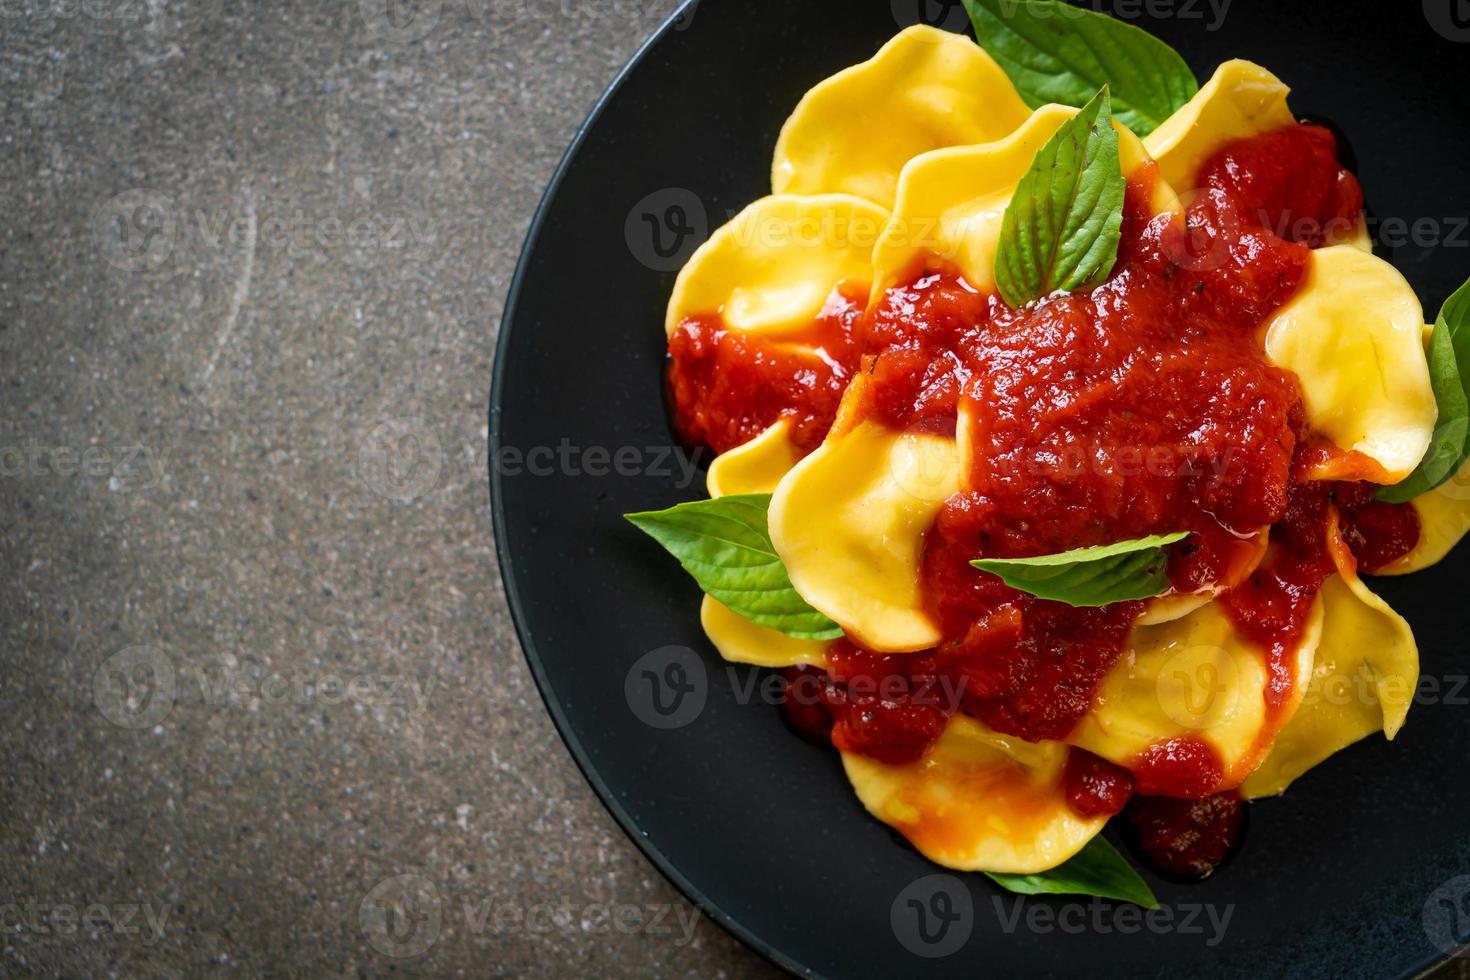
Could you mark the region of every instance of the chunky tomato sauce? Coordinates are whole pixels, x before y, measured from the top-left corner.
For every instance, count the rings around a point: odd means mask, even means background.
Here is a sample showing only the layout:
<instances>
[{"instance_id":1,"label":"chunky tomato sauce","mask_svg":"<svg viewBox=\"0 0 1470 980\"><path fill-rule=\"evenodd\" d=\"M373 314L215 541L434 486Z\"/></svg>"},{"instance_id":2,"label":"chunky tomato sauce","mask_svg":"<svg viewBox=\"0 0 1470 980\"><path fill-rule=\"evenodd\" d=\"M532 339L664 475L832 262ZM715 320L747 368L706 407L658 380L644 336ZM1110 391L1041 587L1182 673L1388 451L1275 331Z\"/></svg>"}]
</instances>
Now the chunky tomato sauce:
<instances>
[{"instance_id":1,"label":"chunky tomato sauce","mask_svg":"<svg viewBox=\"0 0 1470 980\"><path fill-rule=\"evenodd\" d=\"M1196 799L1154 796L1136 798L1127 811L1128 836L1136 849L1148 858L1153 867L1167 875L1187 880L1198 880L1212 874L1234 851L1242 838L1246 821L1244 801L1234 791Z\"/></svg>"},{"instance_id":2,"label":"chunky tomato sauce","mask_svg":"<svg viewBox=\"0 0 1470 980\"><path fill-rule=\"evenodd\" d=\"M1301 457L1313 446L1296 377L1264 360L1261 325L1300 289L1312 248L1347 237L1361 219L1362 196L1356 179L1340 165L1330 132L1302 124L1229 144L1202 166L1183 221L1151 213L1157 174L1151 165L1130 178L1118 263L1108 281L1094 290L1048 297L1018 311L970 284L945 262L932 261L869 304L862 283L837 290L804 342L816 351L726 330L716 315L680 323L670 342L670 389L680 434L720 453L743 443L780 418L791 418L799 445L809 451L821 441L852 378L866 375L854 413L892 427L955 430L973 443L965 490L946 502L927 541L921 589L945 640L922 654L884 656L836 641L816 713L809 703L792 723L841 747L894 764L917 760L940 733L950 713L962 710L1001 732L1032 740L1065 738L1091 706L1097 686L1119 657L1142 602L1077 609L1016 592L968 563L978 557L1025 557L1184 529L1193 535L1171 551L1169 573L1178 592L1227 587L1225 610L1268 659L1271 710L1289 702L1295 680L1290 661L1318 589L1335 568L1326 543L1331 519L1364 570L1381 567L1412 548L1419 532L1411 508L1372 503L1369 489L1305 481ZM1068 799L1080 814L1116 813L1133 793L1202 799L1217 792L1224 768L1204 740L1180 739L1154 746L1124 769L1076 750L1066 775ZM1271 545L1261 560L1261 529L1271 526ZM1233 821L1202 811L1213 826Z\"/></svg>"},{"instance_id":3,"label":"chunky tomato sauce","mask_svg":"<svg viewBox=\"0 0 1470 980\"><path fill-rule=\"evenodd\" d=\"M855 330L862 318L868 291L865 284L844 284L836 290L800 345L777 342L727 329L718 315L685 319L670 338L668 382L677 431L684 442L723 453L750 440L784 417L794 420L793 441L808 452L820 444L831 425L840 399L859 363Z\"/></svg>"}]
</instances>

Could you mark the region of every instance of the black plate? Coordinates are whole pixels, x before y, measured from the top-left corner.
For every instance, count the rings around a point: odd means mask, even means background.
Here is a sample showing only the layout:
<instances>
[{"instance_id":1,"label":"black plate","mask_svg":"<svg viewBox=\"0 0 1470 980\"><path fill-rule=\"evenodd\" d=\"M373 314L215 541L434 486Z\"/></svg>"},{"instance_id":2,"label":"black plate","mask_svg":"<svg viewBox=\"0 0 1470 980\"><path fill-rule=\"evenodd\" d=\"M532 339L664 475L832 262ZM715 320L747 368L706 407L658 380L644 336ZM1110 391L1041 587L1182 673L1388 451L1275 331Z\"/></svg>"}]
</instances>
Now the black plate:
<instances>
[{"instance_id":1,"label":"black plate","mask_svg":"<svg viewBox=\"0 0 1470 980\"><path fill-rule=\"evenodd\" d=\"M1254 805L1250 841L1228 868L1196 887L1151 880L1162 902L1177 912L1169 930L1126 934L1103 903L1102 930L1089 905L1060 899L1029 900L1049 911L1080 905L1088 921L1009 923L1013 903L977 875L933 878L939 871L861 810L832 752L800 742L782 725L777 709L743 692L747 671L732 671L709 648L696 621L699 591L671 559L618 516L703 496L702 474L691 485L658 465L660 453L675 445L660 401L664 337L660 328L675 269L710 228L767 191L770 155L781 123L810 84L869 55L922 12L938 23L961 23L933 0L702 0L664 28L613 85L573 144L534 222L501 328L492 400L493 501L501 567L520 639L557 727L617 821L667 877L733 933L785 967L835 977L925 970L933 975L1390 976L1418 971L1444 956L1444 941L1453 926L1470 933L1470 692L1463 638L1470 626L1470 604L1462 599L1470 551L1410 580L1379 581L1376 587L1414 623L1427 676L1440 682L1439 693L1417 705L1402 736L1391 745L1376 737L1328 762L1281 799ZM1222 59L1245 56L1271 67L1295 87L1294 109L1336 123L1350 138L1371 208L1396 246L1389 255L1434 309L1470 273L1470 23L1451 19L1453 0L1234 0L1218 30L1208 0L1117 0L1119 13L1142 11L1137 21L1181 50L1202 80ZM688 693L672 729L651 726L643 671L684 667ZM939 890L959 916L935 947L916 937L913 908L944 909ZM1216 946L1206 908L1192 924L1204 933L1182 928L1191 907L1212 907L1230 925ZM620 474L596 451L624 449Z\"/></svg>"}]
</instances>

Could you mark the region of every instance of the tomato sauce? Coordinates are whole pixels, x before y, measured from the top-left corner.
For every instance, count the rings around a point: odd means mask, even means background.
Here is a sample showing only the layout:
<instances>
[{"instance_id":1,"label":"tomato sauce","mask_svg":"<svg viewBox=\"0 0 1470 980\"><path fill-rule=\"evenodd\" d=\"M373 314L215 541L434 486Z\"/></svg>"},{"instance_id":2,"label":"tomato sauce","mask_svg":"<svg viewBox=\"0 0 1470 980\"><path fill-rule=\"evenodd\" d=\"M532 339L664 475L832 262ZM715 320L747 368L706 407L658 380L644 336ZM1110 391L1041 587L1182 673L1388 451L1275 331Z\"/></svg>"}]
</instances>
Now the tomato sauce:
<instances>
[{"instance_id":1,"label":"tomato sauce","mask_svg":"<svg viewBox=\"0 0 1470 980\"><path fill-rule=\"evenodd\" d=\"M797 342L774 340L726 328L718 315L691 317L678 324L669 342L668 386L677 433L687 445L708 447L718 454L743 445L783 418L793 420L793 441L808 452L821 443L832 423L841 397L857 365L854 331L863 315L868 296L865 284L844 284L835 290L810 330Z\"/></svg>"},{"instance_id":2,"label":"tomato sauce","mask_svg":"<svg viewBox=\"0 0 1470 980\"><path fill-rule=\"evenodd\" d=\"M1085 818L1114 815L1122 811L1134 793L1133 779L1129 771L1081 749L1071 748L1063 777L1063 785L1069 806L1074 812Z\"/></svg>"},{"instance_id":3,"label":"tomato sauce","mask_svg":"<svg viewBox=\"0 0 1470 980\"><path fill-rule=\"evenodd\" d=\"M1382 569L1411 552L1419 542L1420 524L1418 513L1412 506L1379 502L1372 498L1373 486L1360 483L1355 484L1337 484L1334 489L1333 500L1340 512L1340 528L1343 539L1356 560L1359 572L1371 574Z\"/></svg>"},{"instance_id":4,"label":"tomato sauce","mask_svg":"<svg viewBox=\"0 0 1470 980\"><path fill-rule=\"evenodd\" d=\"M1244 835L1246 816L1244 802L1236 793L1230 792L1194 800L1169 797L1138 797L1127 807L1126 822L1132 844L1157 871L1181 880L1199 880L1209 876L1237 849Z\"/></svg>"},{"instance_id":5,"label":"tomato sauce","mask_svg":"<svg viewBox=\"0 0 1470 980\"><path fill-rule=\"evenodd\" d=\"M1264 360L1260 327L1301 288L1312 248L1345 238L1361 222L1362 193L1325 128L1297 125L1228 144L1203 164L1183 217L1152 214L1157 168L1150 164L1130 177L1118 261L1105 284L1014 309L937 259L868 303L864 284L843 284L800 346L737 334L713 316L685 320L671 337L669 382L679 433L721 452L752 438L780 417L793 418L798 445L808 451L820 443L853 376L867 375L859 415L892 427L957 430L973 444L965 489L945 503L926 542L921 572L923 596L945 639L922 654L885 656L836 641L820 699L827 715L792 717L803 732L822 731L839 748L898 764L919 758L958 710L999 731L1030 740L1064 739L1091 707L1097 686L1120 656L1143 603L1125 602L1098 609L1075 608L1021 594L968 563L978 557L1022 557L1183 530L1193 534L1170 552L1169 576L1178 592L1224 587L1224 608L1242 633L1260 644L1269 665L1271 709L1289 703L1296 679L1291 660L1319 587L1336 568L1326 545L1329 523L1340 515L1341 536L1365 571L1382 567L1412 548L1419 532L1411 508L1374 503L1370 487L1305 481L1300 458L1314 450L1296 377ZM1224 770L1210 745L1194 738L1153 745L1126 770L1075 749L1064 780L1071 805L1086 816L1118 812L1133 793L1213 800ZM1176 843L1157 846L1171 864L1196 869L1220 857L1220 847ZM1175 810L1202 832L1235 825L1226 803ZM1159 841L1166 808L1135 800ZM1261 559L1261 531L1269 526L1271 544Z\"/></svg>"}]
</instances>

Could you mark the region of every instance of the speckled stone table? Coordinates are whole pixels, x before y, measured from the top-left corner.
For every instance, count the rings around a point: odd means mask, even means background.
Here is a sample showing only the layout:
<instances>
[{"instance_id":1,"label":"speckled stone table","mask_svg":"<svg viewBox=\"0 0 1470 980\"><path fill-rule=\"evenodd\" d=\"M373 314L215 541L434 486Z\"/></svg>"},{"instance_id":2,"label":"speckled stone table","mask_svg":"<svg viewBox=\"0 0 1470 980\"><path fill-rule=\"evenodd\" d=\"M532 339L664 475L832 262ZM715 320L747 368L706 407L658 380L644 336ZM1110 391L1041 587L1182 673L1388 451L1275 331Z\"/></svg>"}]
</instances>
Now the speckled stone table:
<instances>
[{"instance_id":1,"label":"speckled stone table","mask_svg":"<svg viewBox=\"0 0 1470 980\"><path fill-rule=\"evenodd\" d=\"M273 3L164 0L16 0L0 8L0 716L0 975L766 976L775 972L687 905L611 822L559 742L523 663L503 602L490 531L485 416L496 332L513 265L537 201L564 147L604 86L669 10L673 0L317 0Z\"/></svg>"},{"instance_id":2,"label":"speckled stone table","mask_svg":"<svg viewBox=\"0 0 1470 980\"><path fill-rule=\"evenodd\" d=\"M490 531L485 413L496 333L513 266L537 201L564 147L602 89L675 0L3 0L0 4L0 809L0 976L774 976L776 971L703 918L638 854L597 802L554 733L519 652L503 600Z\"/></svg>"}]
</instances>

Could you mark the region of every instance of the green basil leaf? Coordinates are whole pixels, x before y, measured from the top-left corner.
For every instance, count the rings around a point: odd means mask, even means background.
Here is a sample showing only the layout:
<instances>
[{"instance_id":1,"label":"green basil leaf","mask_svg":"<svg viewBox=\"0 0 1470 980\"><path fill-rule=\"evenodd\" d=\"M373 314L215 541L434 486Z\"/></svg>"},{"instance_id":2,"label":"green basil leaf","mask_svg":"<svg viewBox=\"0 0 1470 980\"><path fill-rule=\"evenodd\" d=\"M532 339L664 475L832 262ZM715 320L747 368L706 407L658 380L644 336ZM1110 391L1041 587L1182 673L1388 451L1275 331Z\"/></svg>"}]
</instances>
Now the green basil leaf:
<instances>
[{"instance_id":1,"label":"green basil leaf","mask_svg":"<svg viewBox=\"0 0 1470 980\"><path fill-rule=\"evenodd\" d=\"M965 0L979 43L1006 72L1024 100L1034 109L1049 102L1082 107L1104 84L1112 89L1117 119L1140 137L1148 135L1198 92L1198 82L1181 56L1168 45L1141 29L1108 16L1055 0Z\"/></svg>"},{"instance_id":2,"label":"green basil leaf","mask_svg":"<svg viewBox=\"0 0 1470 980\"><path fill-rule=\"evenodd\" d=\"M1068 861L1050 871L1027 875L987 873L990 878L1007 890L1020 894L1079 894L1130 902L1147 909L1159 909L1159 903L1150 888L1121 854L1102 836L1098 835Z\"/></svg>"},{"instance_id":3,"label":"green basil leaf","mask_svg":"<svg viewBox=\"0 0 1470 980\"><path fill-rule=\"evenodd\" d=\"M1376 494L1377 499L1391 503L1405 503L1436 488L1451 478L1470 455L1470 282L1466 282L1449 298L1439 312L1431 338L1428 358L1432 387L1438 408L1438 418L1434 435L1426 454L1414 471L1400 483L1384 488Z\"/></svg>"},{"instance_id":4,"label":"green basil leaf","mask_svg":"<svg viewBox=\"0 0 1470 980\"><path fill-rule=\"evenodd\" d=\"M1168 590L1167 557L1163 547L1185 539L1189 532L1177 532L1054 554L1026 558L973 560L971 566L996 574L1010 587L1038 597L1080 607L1104 606L1116 602L1153 597Z\"/></svg>"},{"instance_id":5,"label":"green basil leaf","mask_svg":"<svg viewBox=\"0 0 1470 980\"><path fill-rule=\"evenodd\" d=\"M1066 122L1037 154L1005 211L995 259L995 278L1003 300L1016 309L1053 292L1101 285L1116 264L1126 186L1120 163L1117 131L1112 126L1106 87L1074 117Z\"/></svg>"},{"instance_id":6,"label":"green basil leaf","mask_svg":"<svg viewBox=\"0 0 1470 980\"><path fill-rule=\"evenodd\" d=\"M663 511L627 514L626 519L659 542L674 556L705 592L745 619L797 638L817 640L835 639L842 635L841 627L808 604L793 588L786 569L770 540L767 515L771 494L747 494L681 504Z\"/></svg>"}]
</instances>

